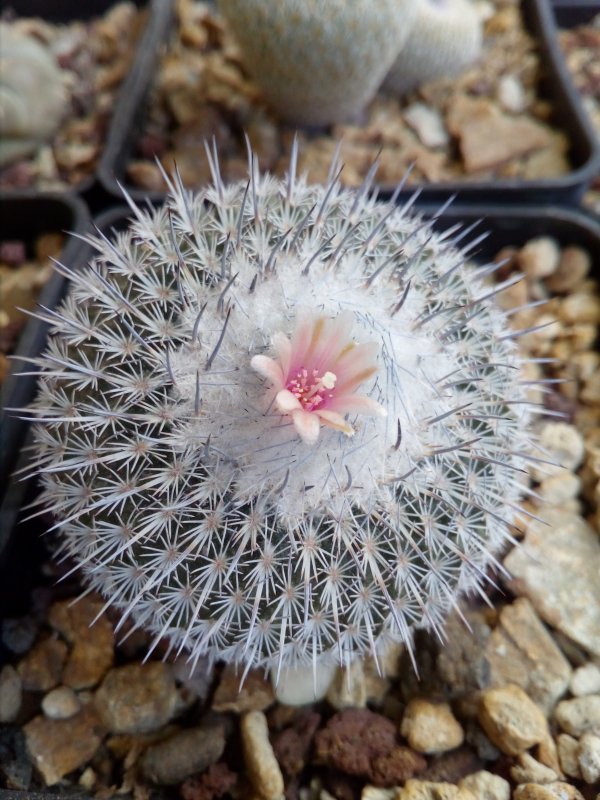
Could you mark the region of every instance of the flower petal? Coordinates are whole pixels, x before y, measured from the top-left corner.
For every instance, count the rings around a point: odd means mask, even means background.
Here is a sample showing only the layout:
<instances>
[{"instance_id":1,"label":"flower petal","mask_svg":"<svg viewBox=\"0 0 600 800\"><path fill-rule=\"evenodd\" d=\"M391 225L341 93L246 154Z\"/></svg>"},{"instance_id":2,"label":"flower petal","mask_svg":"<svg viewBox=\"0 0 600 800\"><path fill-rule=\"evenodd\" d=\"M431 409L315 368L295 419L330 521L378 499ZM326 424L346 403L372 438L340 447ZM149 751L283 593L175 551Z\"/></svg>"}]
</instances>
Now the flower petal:
<instances>
[{"instance_id":1,"label":"flower petal","mask_svg":"<svg viewBox=\"0 0 600 800\"><path fill-rule=\"evenodd\" d=\"M272 338L273 344L276 351L283 376L283 383L285 384L289 376L292 349L290 340L283 332L277 332Z\"/></svg>"},{"instance_id":2,"label":"flower petal","mask_svg":"<svg viewBox=\"0 0 600 800\"><path fill-rule=\"evenodd\" d=\"M303 442L307 444L312 445L316 443L318 439L320 428L320 423L319 418L316 414L302 410L297 410L292 413L292 419L296 430Z\"/></svg>"},{"instance_id":3,"label":"flower petal","mask_svg":"<svg viewBox=\"0 0 600 800\"><path fill-rule=\"evenodd\" d=\"M373 416L387 416L387 411L380 403L365 395L360 395L349 394L339 397L335 397L328 402L327 409L338 413L358 413Z\"/></svg>"},{"instance_id":4,"label":"flower petal","mask_svg":"<svg viewBox=\"0 0 600 800\"><path fill-rule=\"evenodd\" d=\"M275 360L263 355L254 355L250 362L251 367L261 375L269 380L278 388L284 385L284 376L281 367Z\"/></svg>"},{"instance_id":5,"label":"flower petal","mask_svg":"<svg viewBox=\"0 0 600 800\"><path fill-rule=\"evenodd\" d=\"M293 393L286 389L282 389L277 394L275 398L275 404L280 412L287 413L302 409L302 405L298 399Z\"/></svg>"},{"instance_id":6,"label":"flower petal","mask_svg":"<svg viewBox=\"0 0 600 800\"><path fill-rule=\"evenodd\" d=\"M353 436L355 432L354 428L347 422L341 414L328 410L320 410L315 412L324 424L341 432L348 436Z\"/></svg>"}]
</instances>

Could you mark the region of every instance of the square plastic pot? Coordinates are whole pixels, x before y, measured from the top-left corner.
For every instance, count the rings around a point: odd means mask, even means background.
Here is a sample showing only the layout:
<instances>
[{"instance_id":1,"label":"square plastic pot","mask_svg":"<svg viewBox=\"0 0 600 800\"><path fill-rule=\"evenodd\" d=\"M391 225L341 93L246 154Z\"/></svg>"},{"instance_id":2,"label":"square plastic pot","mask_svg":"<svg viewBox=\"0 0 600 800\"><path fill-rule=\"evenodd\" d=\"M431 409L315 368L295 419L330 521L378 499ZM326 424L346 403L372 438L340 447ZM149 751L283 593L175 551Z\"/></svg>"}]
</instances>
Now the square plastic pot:
<instances>
[{"instance_id":1,"label":"square plastic pot","mask_svg":"<svg viewBox=\"0 0 600 800\"><path fill-rule=\"evenodd\" d=\"M554 107L553 122L568 135L570 146L568 156L573 166L569 173L552 178L533 180L500 178L492 181L427 183L409 188L421 188L423 201L441 202L455 192L462 203L498 203L577 204L600 168L600 145L577 93L568 77L558 42L554 18L548 0L522 0L526 27L538 43L542 76L540 86L541 95ZM122 185L136 201L147 199L158 203L164 198L164 193L143 190L129 182L126 170L140 136L158 66L156 52L159 47L166 48L175 23L175 15L169 1L165 0L162 32L158 31L153 53L138 50L138 57L125 86L113 120L106 149L98 170L99 178L106 191L121 201L123 197ZM382 196L390 196L396 187L381 185L377 188ZM204 157L199 146L198 158Z\"/></svg>"}]
</instances>

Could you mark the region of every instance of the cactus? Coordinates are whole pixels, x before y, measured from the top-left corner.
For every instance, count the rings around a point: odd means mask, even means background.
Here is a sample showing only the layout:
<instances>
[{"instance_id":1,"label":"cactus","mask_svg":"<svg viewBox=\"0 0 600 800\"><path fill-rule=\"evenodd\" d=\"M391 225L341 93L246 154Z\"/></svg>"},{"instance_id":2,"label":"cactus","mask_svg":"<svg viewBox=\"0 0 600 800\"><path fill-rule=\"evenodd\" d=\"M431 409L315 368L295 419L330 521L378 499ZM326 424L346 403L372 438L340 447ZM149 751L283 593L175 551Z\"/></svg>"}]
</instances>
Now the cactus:
<instances>
[{"instance_id":1,"label":"cactus","mask_svg":"<svg viewBox=\"0 0 600 800\"><path fill-rule=\"evenodd\" d=\"M384 82L384 89L399 94L407 92L426 82L440 78L453 78L475 61L480 56L483 35L480 16L472 0L419 0L415 4L416 18L409 38L391 68Z\"/></svg>"},{"instance_id":2,"label":"cactus","mask_svg":"<svg viewBox=\"0 0 600 800\"><path fill-rule=\"evenodd\" d=\"M325 125L357 116L374 95L409 34L416 11L414 0L220 0L219 7L233 31L240 46L246 67L261 89L265 98L281 119L303 125Z\"/></svg>"},{"instance_id":3,"label":"cactus","mask_svg":"<svg viewBox=\"0 0 600 800\"><path fill-rule=\"evenodd\" d=\"M50 51L38 40L7 23L0 23L0 41L2 45L0 79L0 166L30 155L44 142L52 138L67 113L68 97L64 77Z\"/></svg>"},{"instance_id":4,"label":"cactus","mask_svg":"<svg viewBox=\"0 0 600 800\"><path fill-rule=\"evenodd\" d=\"M489 278L497 265L476 268L466 263L465 231L438 234L406 204L378 202L369 192L374 169L358 191L341 187L337 162L326 186L312 186L296 173L296 147L285 180L259 174L253 159L248 182L223 185L215 152L207 149L214 181L197 195L186 191L177 175L169 179L168 202L160 209L133 207L131 227L111 240L100 234L89 237L98 255L81 273L61 267L73 286L58 312L39 312L54 328L46 351L38 360L40 391L30 411L35 421L36 455L33 468L42 478L41 504L54 513L64 553L118 612L196 660L202 656L273 669L351 662L354 658L382 652L389 642L411 643L415 630L428 627L443 637L443 619L465 591L484 592L499 551L510 539L510 528L523 488L522 472L533 446L529 432L530 405L520 375L521 361L504 312L495 306Z\"/></svg>"}]
</instances>

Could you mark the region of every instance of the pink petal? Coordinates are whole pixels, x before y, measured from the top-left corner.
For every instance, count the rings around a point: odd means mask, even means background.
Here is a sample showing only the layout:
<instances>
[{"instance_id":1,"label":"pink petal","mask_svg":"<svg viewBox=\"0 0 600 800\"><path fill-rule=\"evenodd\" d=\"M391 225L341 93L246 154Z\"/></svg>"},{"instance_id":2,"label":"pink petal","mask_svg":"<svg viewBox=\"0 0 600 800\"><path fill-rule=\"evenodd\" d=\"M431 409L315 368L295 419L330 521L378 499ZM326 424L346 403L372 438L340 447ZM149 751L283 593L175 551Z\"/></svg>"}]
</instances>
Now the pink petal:
<instances>
[{"instance_id":1,"label":"pink petal","mask_svg":"<svg viewBox=\"0 0 600 800\"><path fill-rule=\"evenodd\" d=\"M318 439L320 428L319 418L316 414L302 410L297 410L292 413L292 419L296 430L302 440L307 444L312 445L316 443Z\"/></svg>"},{"instance_id":2,"label":"pink petal","mask_svg":"<svg viewBox=\"0 0 600 800\"><path fill-rule=\"evenodd\" d=\"M353 436L355 432L354 428L347 422L341 414L328 410L320 410L315 412L325 425L340 431L349 436Z\"/></svg>"},{"instance_id":3,"label":"pink petal","mask_svg":"<svg viewBox=\"0 0 600 800\"><path fill-rule=\"evenodd\" d=\"M271 381L275 387L283 386L284 382L284 376L280 366L275 360L263 355L256 355L252 357L250 364L251 367L264 377Z\"/></svg>"},{"instance_id":4,"label":"pink petal","mask_svg":"<svg viewBox=\"0 0 600 800\"><path fill-rule=\"evenodd\" d=\"M289 413L303 408L298 398L293 393L286 389L282 389L277 394L275 398L275 403L279 411L283 413Z\"/></svg>"},{"instance_id":5,"label":"pink petal","mask_svg":"<svg viewBox=\"0 0 600 800\"><path fill-rule=\"evenodd\" d=\"M387 416L387 412L385 408L373 399L364 395L358 395L350 394L332 398L327 405L327 409L339 413L357 413L369 415Z\"/></svg>"},{"instance_id":6,"label":"pink petal","mask_svg":"<svg viewBox=\"0 0 600 800\"><path fill-rule=\"evenodd\" d=\"M276 351L283 376L283 383L285 383L289 376L292 348L290 340L285 334L279 332L273 335L273 344Z\"/></svg>"}]
</instances>

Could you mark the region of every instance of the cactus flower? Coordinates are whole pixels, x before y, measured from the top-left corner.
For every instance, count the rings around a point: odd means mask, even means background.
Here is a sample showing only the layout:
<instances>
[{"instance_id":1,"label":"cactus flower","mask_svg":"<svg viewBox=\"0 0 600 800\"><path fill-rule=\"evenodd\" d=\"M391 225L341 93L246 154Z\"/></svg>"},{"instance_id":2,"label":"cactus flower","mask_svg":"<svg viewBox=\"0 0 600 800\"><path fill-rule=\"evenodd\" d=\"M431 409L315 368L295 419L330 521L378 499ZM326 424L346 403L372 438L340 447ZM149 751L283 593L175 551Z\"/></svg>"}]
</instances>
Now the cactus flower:
<instances>
[{"instance_id":1,"label":"cactus flower","mask_svg":"<svg viewBox=\"0 0 600 800\"><path fill-rule=\"evenodd\" d=\"M386 415L385 410L379 403L367 396L355 394L355 390L378 371L376 357L379 345L375 342L356 345L350 337L354 315L346 311L332 319L321 317L299 320L291 339L279 332L272 338L277 355L276 359L263 355L254 355L250 365L271 382L275 392L275 406L283 414L290 415L297 432L305 443L311 445L317 442L321 423L352 437L355 431L344 415L350 413L377 414Z\"/></svg>"}]
</instances>

